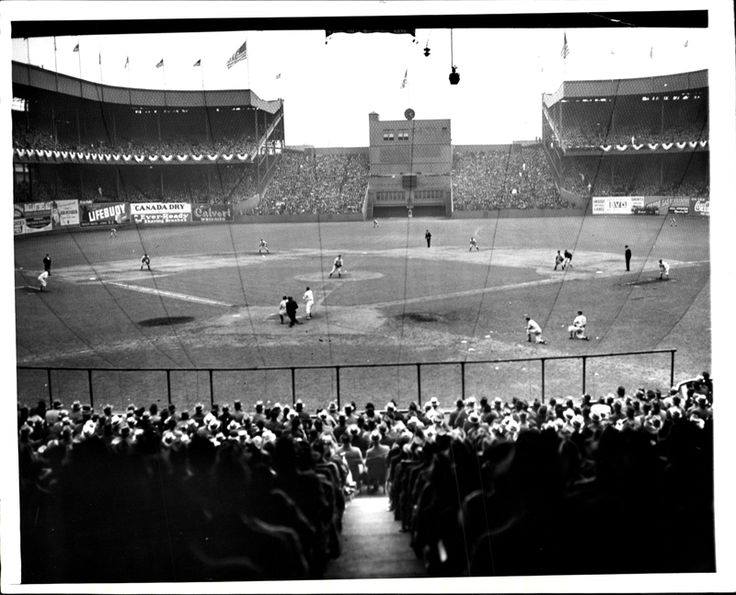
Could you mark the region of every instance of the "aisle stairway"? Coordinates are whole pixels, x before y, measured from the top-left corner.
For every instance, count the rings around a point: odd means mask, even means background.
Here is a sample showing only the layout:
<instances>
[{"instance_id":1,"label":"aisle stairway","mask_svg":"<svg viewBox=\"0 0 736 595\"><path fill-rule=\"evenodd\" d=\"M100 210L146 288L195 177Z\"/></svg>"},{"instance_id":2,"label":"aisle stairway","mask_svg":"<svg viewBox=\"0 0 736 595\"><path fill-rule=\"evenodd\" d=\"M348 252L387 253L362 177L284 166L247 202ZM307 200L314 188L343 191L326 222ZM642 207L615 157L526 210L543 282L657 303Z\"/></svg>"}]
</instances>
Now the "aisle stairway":
<instances>
[{"instance_id":1,"label":"aisle stairway","mask_svg":"<svg viewBox=\"0 0 736 595\"><path fill-rule=\"evenodd\" d=\"M388 498L384 496L361 496L352 500L346 508L343 521L342 546L342 555L330 564L325 578L341 579L360 578L397 578L426 576L422 563L416 558L409 544L409 534L400 532L400 524L393 520L393 513L388 510Z\"/></svg>"}]
</instances>

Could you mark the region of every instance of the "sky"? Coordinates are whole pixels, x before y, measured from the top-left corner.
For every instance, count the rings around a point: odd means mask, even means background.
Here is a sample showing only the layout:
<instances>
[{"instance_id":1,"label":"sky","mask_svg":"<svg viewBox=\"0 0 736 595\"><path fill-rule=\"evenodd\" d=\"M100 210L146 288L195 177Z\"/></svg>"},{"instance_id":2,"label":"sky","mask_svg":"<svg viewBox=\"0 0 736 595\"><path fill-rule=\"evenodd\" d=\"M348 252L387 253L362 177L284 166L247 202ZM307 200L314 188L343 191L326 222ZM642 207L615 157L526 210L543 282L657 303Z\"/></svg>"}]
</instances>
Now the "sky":
<instances>
[{"instance_id":1,"label":"sky","mask_svg":"<svg viewBox=\"0 0 736 595\"><path fill-rule=\"evenodd\" d=\"M541 135L541 93L555 91L563 80L623 78L668 74L708 68L712 54L707 30L694 29L538 29L462 29L453 31L454 62L462 79L458 86L450 86L450 30L416 30L416 44L410 35L380 34L334 34L327 40L323 31L267 31L62 37L54 38L12 39L13 59L104 84L149 88L184 89L252 89L261 99L284 99L286 144L331 147L368 145L368 113L375 110L382 119L402 119L405 108L413 107L417 118L451 118L453 144L491 144L533 139ZM248 58L227 70L226 61L247 40ZM565 61L560 55L566 35L569 53ZM430 48L430 57L423 56L425 44ZM165 68L154 67L163 58ZM400 88L406 72L407 86ZM202 68L192 67L201 58ZM79 42L80 53L72 52Z\"/></svg>"}]
</instances>

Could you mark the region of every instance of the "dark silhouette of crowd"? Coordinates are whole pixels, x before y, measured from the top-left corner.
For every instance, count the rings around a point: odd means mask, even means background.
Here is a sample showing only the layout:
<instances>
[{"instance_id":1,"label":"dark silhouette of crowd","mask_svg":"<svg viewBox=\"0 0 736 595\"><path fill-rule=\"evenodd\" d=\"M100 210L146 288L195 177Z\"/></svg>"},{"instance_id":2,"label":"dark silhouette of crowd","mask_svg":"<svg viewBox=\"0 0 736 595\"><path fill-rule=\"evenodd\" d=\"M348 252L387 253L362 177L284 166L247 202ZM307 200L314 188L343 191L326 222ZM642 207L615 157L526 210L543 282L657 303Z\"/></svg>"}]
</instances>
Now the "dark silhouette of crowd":
<instances>
[{"instance_id":1,"label":"dark silhouette of crowd","mask_svg":"<svg viewBox=\"0 0 736 595\"><path fill-rule=\"evenodd\" d=\"M417 407L410 418L395 425L399 435L389 454L390 498L395 517L411 535L411 546L433 575L527 575L714 571L712 382L706 373L687 388L667 395L641 388L630 394L624 387L604 398L554 399L545 404L513 398L510 402L468 399L458 401L447 422L439 423Z\"/></svg>"},{"instance_id":2,"label":"dark silhouette of crowd","mask_svg":"<svg viewBox=\"0 0 736 595\"><path fill-rule=\"evenodd\" d=\"M48 410L42 401L35 408L19 408L19 439L23 580L30 582L107 582L288 579L320 578L329 560L339 556L341 521L345 505L348 471L333 439L323 431L322 422L307 415L301 407L257 406L255 411L246 413L238 402L206 411L200 404L192 411L178 411L173 405L163 409L131 406L124 412L115 412L109 405L98 411L76 402L67 410L57 401Z\"/></svg>"},{"instance_id":3,"label":"dark silhouette of crowd","mask_svg":"<svg viewBox=\"0 0 736 595\"><path fill-rule=\"evenodd\" d=\"M563 170L563 187L577 194L583 195L592 194L596 196L650 196L701 197L709 195L708 162L706 153L697 153L690 155L653 156L648 159L634 159L621 163L593 157L571 157L566 159Z\"/></svg>"},{"instance_id":4,"label":"dark silhouette of crowd","mask_svg":"<svg viewBox=\"0 0 736 595\"><path fill-rule=\"evenodd\" d=\"M444 411L436 398L401 412L392 400L380 412L369 402L361 412L353 402L340 409L334 402L310 415L299 400L293 407L258 403L249 411L239 403L180 411L174 405L95 410L77 401L67 410L58 402L18 408L23 580L31 582L82 582L289 579L321 577L330 560L340 555L341 520L346 500L359 491L387 491L394 516L411 536L411 547L432 575L510 575L713 571L714 564L713 517L713 382L706 373L670 391L619 388L608 396L540 400L469 398Z\"/></svg>"},{"instance_id":5,"label":"dark silhouette of crowd","mask_svg":"<svg viewBox=\"0 0 736 595\"><path fill-rule=\"evenodd\" d=\"M254 214L264 215L283 214L329 214L355 212L360 212L368 183L368 158L366 153L348 154L301 152L289 151L283 153L276 170Z\"/></svg>"},{"instance_id":6,"label":"dark silhouette of crowd","mask_svg":"<svg viewBox=\"0 0 736 595\"><path fill-rule=\"evenodd\" d=\"M484 151L455 151L452 178L454 207L459 210L485 210L505 208L523 209L534 208L564 208L572 205L560 198L554 179L541 146L516 146L512 145Z\"/></svg>"}]
</instances>

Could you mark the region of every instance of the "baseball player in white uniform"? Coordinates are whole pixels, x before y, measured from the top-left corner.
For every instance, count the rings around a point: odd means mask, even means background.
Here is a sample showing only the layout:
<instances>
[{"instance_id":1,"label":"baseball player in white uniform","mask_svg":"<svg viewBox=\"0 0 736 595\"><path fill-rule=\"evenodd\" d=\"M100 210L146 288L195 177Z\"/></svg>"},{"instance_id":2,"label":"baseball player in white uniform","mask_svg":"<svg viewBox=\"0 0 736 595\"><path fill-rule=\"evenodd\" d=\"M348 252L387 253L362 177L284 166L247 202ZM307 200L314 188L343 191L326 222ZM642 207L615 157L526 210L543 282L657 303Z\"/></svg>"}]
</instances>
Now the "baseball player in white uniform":
<instances>
[{"instance_id":1,"label":"baseball player in white uniform","mask_svg":"<svg viewBox=\"0 0 736 595\"><path fill-rule=\"evenodd\" d=\"M525 317L527 324L527 338L528 342L532 342L532 337L534 337L534 342L538 344L546 344L546 340L542 336L542 330L538 323L532 319L528 316Z\"/></svg>"},{"instance_id":2,"label":"baseball player in white uniform","mask_svg":"<svg viewBox=\"0 0 736 595\"><path fill-rule=\"evenodd\" d=\"M568 330L570 335L569 338L573 339L577 338L583 340L588 340L588 338L585 334L585 331L587 323L587 319L584 315L582 311L578 311L572 325L568 326Z\"/></svg>"},{"instance_id":3,"label":"baseball player in white uniform","mask_svg":"<svg viewBox=\"0 0 736 595\"><path fill-rule=\"evenodd\" d=\"M476 239L472 236L471 235L470 241L470 245L469 252L473 250L474 249L479 252L479 247Z\"/></svg>"},{"instance_id":4,"label":"baseball player in white uniform","mask_svg":"<svg viewBox=\"0 0 736 595\"><path fill-rule=\"evenodd\" d=\"M284 324L284 315L285 317L287 313L286 310L286 305L288 300L287 296L283 296L278 308L278 314L280 318L280 324Z\"/></svg>"},{"instance_id":5,"label":"baseball player in white uniform","mask_svg":"<svg viewBox=\"0 0 736 595\"><path fill-rule=\"evenodd\" d=\"M670 268L668 263L660 259L659 262L660 275L659 278L661 280L669 280L669 270Z\"/></svg>"},{"instance_id":6,"label":"baseball player in white uniform","mask_svg":"<svg viewBox=\"0 0 736 595\"><path fill-rule=\"evenodd\" d=\"M314 303L314 298L313 291L307 286L304 294L303 295L303 300L305 304L306 314L306 319L311 319L312 317L311 313Z\"/></svg>"},{"instance_id":7,"label":"baseball player in white uniform","mask_svg":"<svg viewBox=\"0 0 736 595\"><path fill-rule=\"evenodd\" d=\"M38 277L38 280L40 284L40 291L44 292L44 290L47 286L47 280L49 275L48 271L44 270Z\"/></svg>"},{"instance_id":8,"label":"baseball player in white uniform","mask_svg":"<svg viewBox=\"0 0 736 595\"><path fill-rule=\"evenodd\" d=\"M337 273L340 278L343 267L343 260L341 255L338 255L335 259L333 263L333 267L329 275L330 279L333 274Z\"/></svg>"}]
</instances>

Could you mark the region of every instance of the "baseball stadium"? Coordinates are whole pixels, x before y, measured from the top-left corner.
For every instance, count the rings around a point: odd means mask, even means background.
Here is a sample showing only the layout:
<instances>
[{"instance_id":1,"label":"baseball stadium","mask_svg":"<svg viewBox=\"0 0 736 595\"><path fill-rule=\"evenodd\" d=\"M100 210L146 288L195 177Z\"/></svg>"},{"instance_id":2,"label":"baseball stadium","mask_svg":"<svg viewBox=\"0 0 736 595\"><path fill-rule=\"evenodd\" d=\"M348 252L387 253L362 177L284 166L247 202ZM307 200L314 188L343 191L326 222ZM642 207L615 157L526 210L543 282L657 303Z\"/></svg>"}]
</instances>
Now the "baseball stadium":
<instances>
[{"instance_id":1,"label":"baseball stadium","mask_svg":"<svg viewBox=\"0 0 736 595\"><path fill-rule=\"evenodd\" d=\"M537 99L538 135L504 144L456 144L452 118L425 118L413 105L396 105L392 113L353 113L365 130L363 146L289 145L290 102L249 88L185 90L110 85L20 61L12 61L15 308L21 491L21 556L24 583L117 582L680 572L710 572L714 568L709 223L709 71L665 72L643 78L564 80ZM614 534L591 550L558 534L562 522L573 533L585 530L587 515L626 516L634 502L658 502L646 518L651 530L646 554L632 533ZM368 554L356 510L392 537ZM675 514L697 527L685 537L666 520Z\"/></svg>"}]
</instances>

